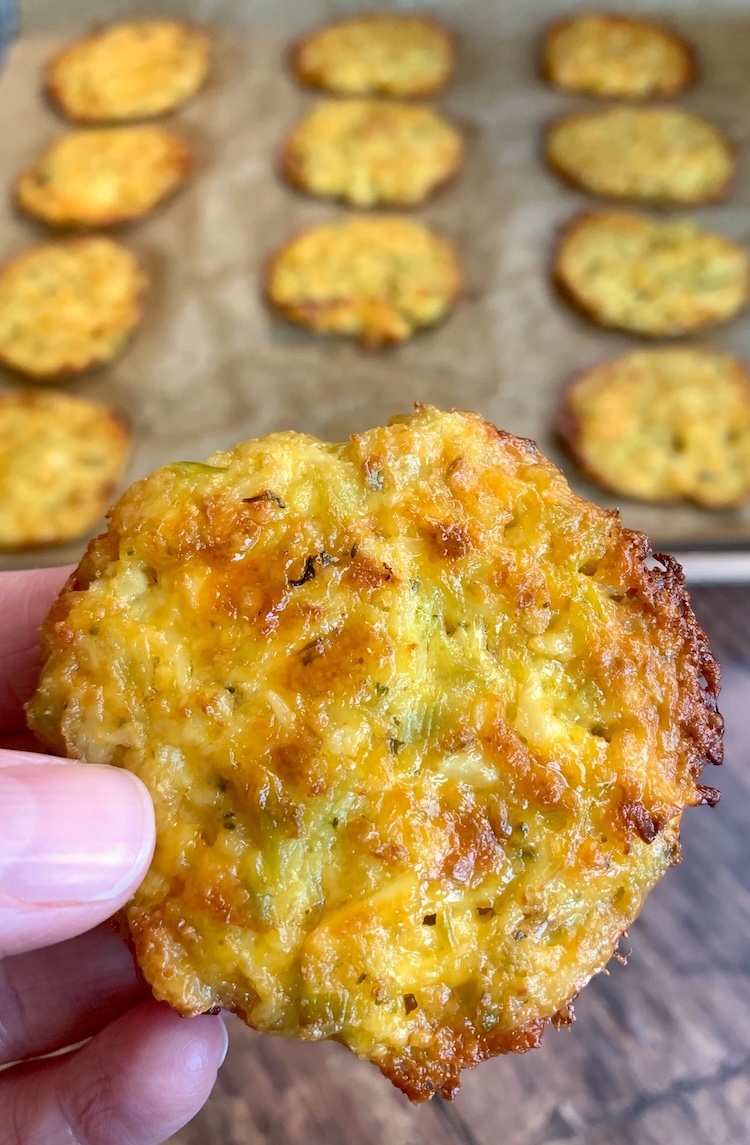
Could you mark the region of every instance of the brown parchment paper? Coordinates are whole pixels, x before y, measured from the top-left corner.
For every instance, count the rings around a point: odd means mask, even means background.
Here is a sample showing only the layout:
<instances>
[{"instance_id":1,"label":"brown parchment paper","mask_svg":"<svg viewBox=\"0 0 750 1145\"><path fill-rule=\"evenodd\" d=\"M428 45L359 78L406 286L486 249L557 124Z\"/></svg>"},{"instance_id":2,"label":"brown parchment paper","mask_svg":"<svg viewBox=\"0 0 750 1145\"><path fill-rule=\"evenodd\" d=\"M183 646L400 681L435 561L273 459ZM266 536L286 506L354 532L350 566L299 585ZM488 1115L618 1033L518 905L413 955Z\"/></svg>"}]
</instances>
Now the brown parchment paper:
<instances>
[{"instance_id":1,"label":"brown parchment paper","mask_svg":"<svg viewBox=\"0 0 750 1145\"><path fill-rule=\"evenodd\" d=\"M494 0L450 0L427 8L459 33L457 80L439 103L464 126L468 140L468 160L460 178L417 213L456 244L465 266L466 296L446 323L399 348L370 355L345 342L319 339L270 314L260 295L263 266L269 253L304 225L338 215L347 208L307 198L282 184L276 170L279 145L300 114L317 98L296 86L284 64L289 38L327 16L364 5L261 0L135 5L76 0L27 0L23 30L0 77L0 175L4 185L66 126L45 103L40 92L41 65L63 41L132 11L164 11L208 21L215 40L215 66L209 83L190 105L170 118L195 147L196 171L188 188L152 218L116 233L140 255L152 278L144 323L120 361L71 385L71 390L112 403L130 419L135 437L129 481L172 459L198 459L247 437L290 427L336 440L409 409L415 400L475 409L506 430L532 437L565 469L577 491L608 506L615 502L583 480L555 446L550 427L560 388L570 373L638 343L587 324L557 299L549 283L550 257L559 225L590 200L562 186L539 162L540 129L549 118L587 103L546 89L535 73L535 44L547 18L578 5ZM750 242L750 172L742 154L750 125L750 3L718 8L718 4L672 4L669 18L698 45L704 79L680 101L712 119L739 144L742 169L729 203L693 213L702 223L740 241ZM648 533L657 547L750 547L750 510L712 513L680 507L661 508L621 501L625 523ZM0 188L0 255L4 260L46 236L46 231L16 217ZM19 568L78 559L86 540L65 547L0 556L0 568ZM750 316L706 334L705 342L750 358ZM21 384L9 375L0 375L0 389Z\"/></svg>"}]
</instances>

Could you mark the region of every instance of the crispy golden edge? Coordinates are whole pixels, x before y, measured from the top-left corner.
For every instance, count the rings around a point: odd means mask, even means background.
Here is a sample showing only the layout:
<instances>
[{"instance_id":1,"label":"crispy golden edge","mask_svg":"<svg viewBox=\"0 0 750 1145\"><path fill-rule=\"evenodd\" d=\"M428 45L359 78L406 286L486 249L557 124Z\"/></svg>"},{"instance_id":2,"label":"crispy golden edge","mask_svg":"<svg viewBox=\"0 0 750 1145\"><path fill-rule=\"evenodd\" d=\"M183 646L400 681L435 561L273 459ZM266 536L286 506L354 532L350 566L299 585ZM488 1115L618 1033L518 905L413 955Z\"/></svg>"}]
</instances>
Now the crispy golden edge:
<instances>
[{"instance_id":1,"label":"crispy golden edge","mask_svg":"<svg viewBox=\"0 0 750 1145\"><path fill-rule=\"evenodd\" d=\"M373 88L368 94L376 96L380 94L383 98L397 98L401 100L418 99L440 94L446 90L452 82L455 72L458 47L458 34L440 22L424 13L416 11L409 14L419 18L422 22L440 31L449 43L450 53L450 62L444 78L438 83L418 88L409 93L401 93L396 97ZM351 22L353 16L349 15L327 21L319 25L294 42L290 47L287 54L288 67L298 82L303 86L340 95L345 94L328 86L325 82L306 72L301 63L301 55L309 40L324 30ZM357 19L362 22L377 22L384 16L391 17L400 13L394 12L383 13L369 12L355 14Z\"/></svg>"},{"instance_id":2,"label":"crispy golden edge","mask_svg":"<svg viewBox=\"0 0 750 1145\"><path fill-rule=\"evenodd\" d=\"M701 78L701 70L696 47L689 39L673 28L660 21L617 13L612 13L607 16L611 22L644 28L655 28L668 37L681 50L685 63L685 77L682 83L652 89L643 96L619 95L616 100L630 103L638 103L654 98L670 99L695 86ZM540 76L550 85L561 91L579 93L595 99L612 99L613 97L592 91L569 87L556 81L550 54L550 48L556 34L577 21L580 15L607 15L593 10L588 10L579 14L554 20L541 35L538 55Z\"/></svg>"},{"instance_id":3,"label":"crispy golden edge","mask_svg":"<svg viewBox=\"0 0 750 1145\"><path fill-rule=\"evenodd\" d=\"M204 77L197 89L186 98L159 112L146 116L135 116L131 118L114 120L75 116L68 110L59 85L55 81L54 75L56 67L68 52L96 39L106 27L101 27L67 44L48 60L44 66L42 85L43 95L55 111L62 115L70 122L90 126L123 125L162 118L177 109L185 106L197 96L207 82L210 72L210 59L212 48L211 38L198 24L169 17L170 21L203 40L206 47L209 63ZM126 19L117 23L129 23L134 21Z\"/></svg>"},{"instance_id":4,"label":"crispy golden edge","mask_svg":"<svg viewBox=\"0 0 750 1145\"><path fill-rule=\"evenodd\" d=\"M703 121L709 126L730 154L733 165L724 185L712 194L696 199L650 198L610 193L604 195L593 191L573 174L556 163L550 153L550 141L555 130L560 126L591 117L595 114L589 111L553 117L548 120L542 128L540 151L542 160L550 171L565 184L573 189L602 200L638 204L648 203L649 206L701 206L725 202L736 187L739 146L717 127L708 121Z\"/></svg>"},{"instance_id":5,"label":"crispy golden edge","mask_svg":"<svg viewBox=\"0 0 750 1145\"><path fill-rule=\"evenodd\" d=\"M287 249L308 233L318 229L317 223L302 228L267 257L262 275L262 294L270 308L295 324L301 325L321 336L342 338L351 337L344 334L330 334L319 330L310 315L330 308L330 304L309 302L292 305L283 303L274 298L271 285L277 262L283 257ZM463 269L454 245L432 228L423 224L431 236L450 248L453 255L456 274L456 284L453 293L446 297L445 312L439 320L428 326L413 328L408 336L400 341L385 337L377 339L368 338L366 331L354 339L367 351L372 351L411 340L416 334L434 329L446 320L457 303L465 294L466 290ZM336 305L345 304L350 300L338 299Z\"/></svg>"},{"instance_id":6,"label":"crispy golden edge","mask_svg":"<svg viewBox=\"0 0 750 1145\"><path fill-rule=\"evenodd\" d=\"M602 361L574 372L563 384L553 424L553 431L557 440L585 477L611 492L622 495L619 490L614 490L607 475L588 460L580 444L582 435L582 419L576 411L574 403L577 390L587 382L590 376L606 366L615 366L623 359L629 357L631 352L627 351L615 358ZM719 508L727 509L741 506L747 502L750 493L738 496L735 500L723 502ZM658 504L676 504L690 499L676 495L659 497ZM745 365L740 359L733 356L733 360L742 372L747 384L750 398L750 374ZM714 352L707 347L691 347L691 353L712 358ZM632 492L629 497L633 500L654 504L655 500L642 498ZM701 501L694 501L700 508L708 508Z\"/></svg>"},{"instance_id":7,"label":"crispy golden edge","mask_svg":"<svg viewBox=\"0 0 750 1145\"><path fill-rule=\"evenodd\" d=\"M133 307L135 311L135 318L122 343L114 353L92 356L82 365L69 364L53 372L37 372L32 374L20 369L13 362L6 360L0 348L0 363L5 369L30 382L44 383L52 381L57 382L74 379L80 375L117 359L127 350L130 340L143 319L149 282L148 276L140 259L128 248L130 254L134 261L138 275L138 288L133 297ZM30 252L26 251L0 265L0 276L10 268L23 261ZM87 244L93 236L82 236L65 240L68 245Z\"/></svg>"},{"instance_id":8,"label":"crispy golden edge","mask_svg":"<svg viewBox=\"0 0 750 1145\"><path fill-rule=\"evenodd\" d=\"M681 737L692 742L694 759L692 771L696 781L695 805L717 805L721 794L714 788L696 783L707 764L720 765L723 759L723 720L716 707L722 673L692 609L681 565L669 555L651 552L647 537L622 526L618 510L601 510L619 523L619 539L631 589L654 619L655 626L679 632L682 647L677 684L682 703L678 705ZM537 1019L504 1033L469 1034L462 1030L445 1030L453 1036L442 1045L439 1058L431 1067L391 1055L375 1062L382 1073L414 1102L425 1102L436 1093L451 1101L459 1088L461 1071L504 1052L525 1052L539 1046L549 1022L557 1027L571 1024L573 998L551 1019ZM57 624L64 624L76 593L84 591L95 578L95 570L110 545L112 559L117 560L116 539L105 534L90 543L80 564L69 578L40 630L40 654L43 662L54 649ZM530 456L542 456L535 443L490 427L498 436L510 440ZM116 922L133 952L137 949L135 938L122 911ZM66 750L62 739L51 734L45 743L60 752ZM674 841L673 864L680 862L679 841ZM252 1027L246 1013L237 1007L233 1011ZM616 952L621 932L612 942L612 955ZM651 557L656 562L653 568L646 563Z\"/></svg>"},{"instance_id":9,"label":"crispy golden edge","mask_svg":"<svg viewBox=\"0 0 750 1145\"><path fill-rule=\"evenodd\" d=\"M195 170L195 155L185 139L170 132L173 139L181 145L179 157L175 163L177 177L173 186L164 197L155 202L151 207L138 211L122 211L91 222L67 222L51 220L42 214L31 209L22 202L19 190L22 181L34 170L36 163L24 169L15 177L11 191L11 202L14 209L21 216L41 221L46 226L58 232L95 230L100 231L152 216L165 206L178 194Z\"/></svg>"},{"instance_id":10,"label":"crispy golden edge","mask_svg":"<svg viewBox=\"0 0 750 1145\"><path fill-rule=\"evenodd\" d=\"M416 208L439 193L453 183L462 170L465 162L467 146L464 134L460 132L460 147L455 163L417 199L384 198L379 200L374 209L396 207L406 210ZM278 169L280 176L296 189L314 198L324 198L338 201L351 202L345 193L328 196L318 194L310 189L295 160L292 142L298 125L295 125L286 138L280 150L278 162Z\"/></svg>"},{"instance_id":11,"label":"crispy golden edge","mask_svg":"<svg viewBox=\"0 0 750 1145\"><path fill-rule=\"evenodd\" d=\"M435 1072L418 1062L390 1057L373 1062L384 1076L414 1104L429 1102L437 1094L446 1100L453 1101L461 1086L461 1073L501 1054L524 1053L540 1047L546 1029L551 1023L556 1029L571 1025L574 1019L573 997L559 1012L548 1019L536 1019L510 1031L487 1033L479 1046L475 1039L454 1031L452 1042L444 1047ZM150 990L149 984L139 966L137 941L124 908L110 921L128 948L134 961L138 979ZM66 583L53 609L57 619L64 619L68 612L63 599L87 586L76 581L77 569ZM232 1006L226 1012L233 1014L251 1029L258 1030L242 1007ZM616 952L619 941L628 933L624 931L612 945L612 957ZM222 1012L220 1007L212 1007L202 1013L215 1014ZM49 744L64 752L63 743L55 745ZM289 1035L304 1041L304 1034ZM709 788L715 798L718 802L719 793ZM44 633L52 616L51 612L43 630ZM447 1066L448 1080L443 1080Z\"/></svg>"},{"instance_id":12,"label":"crispy golden edge","mask_svg":"<svg viewBox=\"0 0 750 1145\"><path fill-rule=\"evenodd\" d=\"M612 329L623 330L618 326L614 326L602 319L597 308L589 308L567 280L560 266L566 243L579 227L585 227L591 219L598 218L602 212L584 210L578 213L560 227L551 260L551 269L552 281L560 296L577 314L604 329ZM745 286L742 303L734 312L719 319L710 319L701 324L691 326L687 328L681 326L659 331L624 331L647 342L656 341L662 338L678 338L693 334L702 329L721 325L734 320L744 309L750 299L750 268L745 274Z\"/></svg>"},{"instance_id":13,"label":"crispy golden edge","mask_svg":"<svg viewBox=\"0 0 750 1145\"><path fill-rule=\"evenodd\" d=\"M90 402L99 407L103 414L107 415L111 426L119 433L122 455L119 477L101 486L99 497L102 513L107 509L118 490L127 466L133 439L132 423L123 411L99 402ZM1 546L1 551L7 553L29 551L42 552L78 538L81 534L77 532L74 534L60 533L42 542L22 540L15 544L6 543ZM24 404L34 404L34 391L24 395L15 391L11 394L6 393L0 394L0 405L11 396ZM69 582L66 582L63 591L67 588Z\"/></svg>"}]
</instances>

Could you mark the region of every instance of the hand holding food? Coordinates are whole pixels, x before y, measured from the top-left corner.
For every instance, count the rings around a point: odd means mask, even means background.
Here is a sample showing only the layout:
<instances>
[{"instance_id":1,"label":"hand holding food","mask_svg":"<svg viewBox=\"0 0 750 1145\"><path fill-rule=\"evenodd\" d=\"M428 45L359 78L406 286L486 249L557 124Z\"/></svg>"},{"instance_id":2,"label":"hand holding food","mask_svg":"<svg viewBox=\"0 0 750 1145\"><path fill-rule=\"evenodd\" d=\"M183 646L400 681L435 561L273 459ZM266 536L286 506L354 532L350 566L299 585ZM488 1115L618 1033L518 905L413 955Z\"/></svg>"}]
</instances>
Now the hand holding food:
<instances>
[{"instance_id":1,"label":"hand holding food","mask_svg":"<svg viewBox=\"0 0 750 1145\"><path fill-rule=\"evenodd\" d=\"M69 568L0 574L0 957L0 1067L0 1139L13 1145L85 1141L92 1145L127 1141L129 1145L157 1145L193 1117L208 1096L226 1050L227 1036L221 1018L205 1016L190 1024L151 999L122 940L105 920L130 897L148 868L154 845L154 811L143 785L126 772L36 754L39 746L24 728L23 702L32 694L38 674L38 627L70 572ZM87 1039L86 1045L51 1060L33 1060Z\"/></svg>"}]
</instances>

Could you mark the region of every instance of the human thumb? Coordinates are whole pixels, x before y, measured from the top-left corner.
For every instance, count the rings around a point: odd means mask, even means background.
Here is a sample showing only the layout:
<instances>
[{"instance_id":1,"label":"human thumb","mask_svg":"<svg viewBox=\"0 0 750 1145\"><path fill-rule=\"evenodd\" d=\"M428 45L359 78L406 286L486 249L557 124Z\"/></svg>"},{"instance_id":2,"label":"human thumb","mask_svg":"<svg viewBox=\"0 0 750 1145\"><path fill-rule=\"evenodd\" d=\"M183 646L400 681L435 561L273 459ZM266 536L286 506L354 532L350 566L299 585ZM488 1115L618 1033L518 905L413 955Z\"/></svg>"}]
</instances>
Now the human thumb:
<instances>
[{"instance_id":1,"label":"human thumb","mask_svg":"<svg viewBox=\"0 0 750 1145\"><path fill-rule=\"evenodd\" d=\"M90 765L22 752L0 751L0 957L58 943L92 928L111 915L129 899L147 871L154 848L154 811L144 784L127 771L110 767Z\"/></svg>"}]
</instances>

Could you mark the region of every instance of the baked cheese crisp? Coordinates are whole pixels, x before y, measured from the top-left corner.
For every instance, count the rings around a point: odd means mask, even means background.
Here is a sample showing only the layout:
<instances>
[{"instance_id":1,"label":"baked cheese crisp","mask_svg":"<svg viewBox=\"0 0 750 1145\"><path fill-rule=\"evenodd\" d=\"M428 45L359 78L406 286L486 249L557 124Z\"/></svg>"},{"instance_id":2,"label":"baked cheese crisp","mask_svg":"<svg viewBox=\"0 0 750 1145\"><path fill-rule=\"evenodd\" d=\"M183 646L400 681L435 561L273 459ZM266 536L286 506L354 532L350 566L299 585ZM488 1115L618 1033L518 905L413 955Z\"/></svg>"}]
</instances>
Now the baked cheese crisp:
<instances>
[{"instance_id":1,"label":"baked cheese crisp","mask_svg":"<svg viewBox=\"0 0 750 1145\"><path fill-rule=\"evenodd\" d=\"M552 124L546 135L545 156L550 167L573 185L589 193L610 198L650 201L660 204L700 204L719 200L726 195L735 171L733 147L717 128L697 115L679 108L654 107L644 108L615 107L604 111L587 112L566 117Z\"/></svg>"},{"instance_id":2,"label":"baked cheese crisp","mask_svg":"<svg viewBox=\"0 0 750 1145\"><path fill-rule=\"evenodd\" d=\"M349 217L308 229L279 250L271 261L266 282L267 297L271 305L289 319L318 332L354 337L371 349L409 339L419 328L432 325L444 318L453 305L461 289L461 274L456 254L446 241L417 220L383 216L375 217Z\"/></svg>"},{"instance_id":3,"label":"baked cheese crisp","mask_svg":"<svg viewBox=\"0 0 750 1145\"><path fill-rule=\"evenodd\" d=\"M121 418L109 408L78 397L48 391L0 393L0 550L15 550L64 543L86 533L106 511L114 497L128 459L130 435Z\"/></svg>"},{"instance_id":4,"label":"baked cheese crisp","mask_svg":"<svg viewBox=\"0 0 750 1145\"><path fill-rule=\"evenodd\" d=\"M556 282L566 296L597 323L649 337L684 335L735 316L746 303L748 292L748 256L744 249L715 233L704 231L690 221L655 221L643 216L618 211L580 214L565 229L558 248L554 268Z\"/></svg>"},{"instance_id":5,"label":"baked cheese crisp","mask_svg":"<svg viewBox=\"0 0 750 1145\"><path fill-rule=\"evenodd\" d=\"M676 95L694 82L697 74L696 58L692 45L674 32L651 20L616 14L584 13L558 21L548 31L542 52L542 72L551 83L567 91L614 98L638 99Z\"/></svg>"},{"instance_id":6,"label":"baked cheese crisp","mask_svg":"<svg viewBox=\"0 0 750 1145\"><path fill-rule=\"evenodd\" d=\"M547 1023L571 1021L570 1001L609 960L655 883L679 857L682 811L719 797L698 781L703 764L721 759L721 717L717 714L718 669L690 608L679 566L666 556L650 567L646 539L624 528L618 515L581 500L532 443L498 431L476 414L423 408L335 445L293 432L277 433L195 462L172 463L133 485L112 511L106 534L94 541L44 624L42 681L29 709L30 725L43 742L70 757L127 768L144 780L154 800L158 838L151 869L123 913L123 925L153 993L187 1016L223 1006L258 1030L310 1040L335 1039L375 1065L414 1101L456 1092L462 1070L497 1054L538 1046Z\"/></svg>"},{"instance_id":7,"label":"baked cheese crisp","mask_svg":"<svg viewBox=\"0 0 750 1145\"><path fill-rule=\"evenodd\" d=\"M141 318L143 296L147 285L146 274L133 254L114 240L99 235L40 245L15 258L0 269L0 362L34 380L60 380L111 360L124 350L130 335Z\"/></svg>"},{"instance_id":8,"label":"baked cheese crisp","mask_svg":"<svg viewBox=\"0 0 750 1145\"><path fill-rule=\"evenodd\" d=\"M93 33L67 46L48 63L46 75L46 91L55 105L70 119L84 123L102 123L153 118L168 113L192 97L205 81L210 65L210 40L204 32L186 23L165 18L155 18L123 22Z\"/></svg>"},{"instance_id":9,"label":"baked cheese crisp","mask_svg":"<svg viewBox=\"0 0 750 1145\"><path fill-rule=\"evenodd\" d=\"M559 425L565 444L590 476L615 493L648 501L665 502L687 499L710 509L740 504L750 496L750 380L746 369L738 359L703 347L640 349L585 371L575 379L565 394Z\"/></svg>"},{"instance_id":10,"label":"baked cheese crisp","mask_svg":"<svg viewBox=\"0 0 750 1145\"><path fill-rule=\"evenodd\" d=\"M187 178L193 163L189 146L177 135L160 127L148 126L95 129L68 133L48 148L37 161L15 181L15 199L19 208L25 213L55 227L108 227L142 217L175 192Z\"/></svg>"},{"instance_id":11,"label":"baked cheese crisp","mask_svg":"<svg viewBox=\"0 0 750 1145\"><path fill-rule=\"evenodd\" d=\"M463 142L460 133L438 112L428 107L373 100L331 100L320 104L297 125L282 150L282 169L289 182L315 195L340 198L360 208L381 204L404 206L418 204L457 173L463 160Z\"/></svg>"},{"instance_id":12,"label":"baked cheese crisp","mask_svg":"<svg viewBox=\"0 0 750 1145\"><path fill-rule=\"evenodd\" d=\"M294 73L302 83L341 95L383 95L397 97L429 96L443 89L452 77L455 61L454 41L450 34L434 20L422 16L398 13L371 13L342 19L324 26L305 37L293 49L291 62Z\"/></svg>"}]
</instances>

